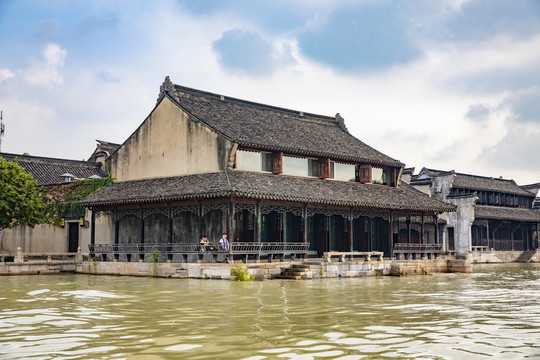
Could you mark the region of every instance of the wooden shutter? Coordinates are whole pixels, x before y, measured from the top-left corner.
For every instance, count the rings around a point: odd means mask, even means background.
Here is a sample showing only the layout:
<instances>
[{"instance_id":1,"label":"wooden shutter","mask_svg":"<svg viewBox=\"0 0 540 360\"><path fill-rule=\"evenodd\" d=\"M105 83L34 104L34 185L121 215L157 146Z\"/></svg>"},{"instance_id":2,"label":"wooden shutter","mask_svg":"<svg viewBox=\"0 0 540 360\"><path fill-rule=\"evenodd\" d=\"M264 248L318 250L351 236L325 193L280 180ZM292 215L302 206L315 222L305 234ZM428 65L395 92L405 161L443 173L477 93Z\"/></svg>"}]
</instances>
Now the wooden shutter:
<instances>
[{"instance_id":1,"label":"wooden shutter","mask_svg":"<svg viewBox=\"0 0 540 360\"><path fill-rule=\"evenodd\" d=\"M371 183L371 165L369 164L359 165L360 178L360 182L363 183Z\"/></svg>"},{"instance_id":2,"label":"wooden shutter","mask_svg":"<svg viewBox=\"0 0 540 360\"><path fill-rule=\"evenodd\" d=\"M273 153L272 154L272 173L275 174L281 174L283 171L283 152L275 152Z\"/></svg>"},{"instance_id":3,"label":"wooden shutter","mask_svg":"<svg viewBox=\"0 0 540 360\"><path fill-rule=\"evenodd\" d=\"M330 160L329 158L321 158L319 161L319 178L323 179L325 178L329 178L331 177Z\"/></svg>"}]
</instances>

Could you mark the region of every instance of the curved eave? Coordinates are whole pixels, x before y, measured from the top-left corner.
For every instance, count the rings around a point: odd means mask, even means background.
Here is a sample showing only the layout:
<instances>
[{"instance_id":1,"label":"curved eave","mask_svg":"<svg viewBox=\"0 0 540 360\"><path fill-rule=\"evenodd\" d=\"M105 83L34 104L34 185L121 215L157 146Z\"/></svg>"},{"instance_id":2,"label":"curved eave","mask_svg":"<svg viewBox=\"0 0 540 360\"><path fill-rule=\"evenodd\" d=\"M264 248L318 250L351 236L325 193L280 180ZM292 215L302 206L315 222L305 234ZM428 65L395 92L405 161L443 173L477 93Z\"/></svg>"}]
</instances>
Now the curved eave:
<instances>
[{"instance_id":1,"label":"curved eave","mask_svg":"<svg viewBox=\"0 0 540 360\"><path fill-rule=\"evenodd\" d=\"M113 206L135 204L141 204L176 201L215 198L225 197L233 195L246 198L267 200L293 202L309 203L313 204L352 207L392 210L430 211L435 212L451 212L456 211L457 207L451 205L447 206L433 207L409 206L395 205L366 202L342 201L331 201L304 197L284 196L286 197L269 194L253 193L238 191L223 191L217 192L176 196L153 198L146 198L130 199L115 201L98 201L94 202L90 201L82 201L77 204L85 207L106 206Z\"/></svg>"}]
</instances>

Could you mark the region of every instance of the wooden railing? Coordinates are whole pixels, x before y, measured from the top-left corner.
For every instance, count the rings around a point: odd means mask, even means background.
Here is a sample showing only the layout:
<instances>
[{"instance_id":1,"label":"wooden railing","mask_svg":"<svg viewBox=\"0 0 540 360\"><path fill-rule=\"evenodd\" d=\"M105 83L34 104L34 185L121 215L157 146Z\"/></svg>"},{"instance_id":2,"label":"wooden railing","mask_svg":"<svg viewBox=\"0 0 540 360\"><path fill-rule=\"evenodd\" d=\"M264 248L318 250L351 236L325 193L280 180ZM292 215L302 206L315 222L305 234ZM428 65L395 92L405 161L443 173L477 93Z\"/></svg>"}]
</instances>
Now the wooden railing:
<instances>
[{"instance_id":1,"label":"wooden railing","mask_svg":"<svg viewBox=\"0 0 540 360\"><path fill-rule=\"evenodd\" d=\"M275 256L279 256L280 261L284 261L285 256L289 256L293 262L296 256L306 257L309 247L309 243L249 243L233 242L230 246L230 250L222 250L218 245L214 244L204 245L180 243L126 244L101 244L89 245L90 254L95 255L101 255L102 261L107 261L107 255L112 255L114 260L118 260L121 254L127 256L127 261L131 261L132 256L136 256L140 261L144 260L145 255L154 251L158 251L166 257L168 261L172 261L173 255L180 255L183 262L187 262L188 255L197 255L199 261L202 261L205 255L211 256L211 261L216 262L218 254L226 257L241 256L246 263L250 255L258 261L261 256L267 256L270 263Z\"/></svg>"},{"instance_id":2,"label":"wooden railing","mask_svg":"<svg viewBox=\"0 0 540 360\"><path fill-rule=\"evenodd\" d=\"M419 254L422 258L425 257L429 259L433 257L437 258L442 252L442 244L419 244L399 243L394 244L394 248L393 252L397 260L400 260L401 256L403 256L405 260L412 259L416 259Z\"/></svg>"}]
</instances>

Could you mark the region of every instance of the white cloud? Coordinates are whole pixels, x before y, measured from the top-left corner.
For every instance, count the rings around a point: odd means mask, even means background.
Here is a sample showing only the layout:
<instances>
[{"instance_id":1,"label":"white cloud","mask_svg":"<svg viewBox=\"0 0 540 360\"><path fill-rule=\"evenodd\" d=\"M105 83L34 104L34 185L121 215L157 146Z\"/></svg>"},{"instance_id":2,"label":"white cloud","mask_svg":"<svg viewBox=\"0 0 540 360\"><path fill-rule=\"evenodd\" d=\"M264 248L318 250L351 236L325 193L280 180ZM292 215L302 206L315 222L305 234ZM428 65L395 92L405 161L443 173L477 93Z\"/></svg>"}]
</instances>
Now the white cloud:
<instances>
[{"instance_id":1,"label":"white cloud","mask_svg":"<svg viewBox=\"0 0 540 360\"><path fill-rule=\"evenodd\" d=\"M16 75L7 68L1 68L0 71L0 83L1 83L6 80L15 76Z\"/></svg>"},{"instance_id":2,"label":"white cloud","mask_svg":"<svg viewBox=\"0 0 540 360\"><path fill-rule=\"evenodd\" d=\"M42 54L43 60L34 60L28 68L23 70L23 74L24 78L29 84L39 86L48 86L56 84L61 84L63 81L63 77L59 70L63 66L67 54L67 50L63 49L57 44L51 43L44 48Z\"/></svg>"}]
</instances>

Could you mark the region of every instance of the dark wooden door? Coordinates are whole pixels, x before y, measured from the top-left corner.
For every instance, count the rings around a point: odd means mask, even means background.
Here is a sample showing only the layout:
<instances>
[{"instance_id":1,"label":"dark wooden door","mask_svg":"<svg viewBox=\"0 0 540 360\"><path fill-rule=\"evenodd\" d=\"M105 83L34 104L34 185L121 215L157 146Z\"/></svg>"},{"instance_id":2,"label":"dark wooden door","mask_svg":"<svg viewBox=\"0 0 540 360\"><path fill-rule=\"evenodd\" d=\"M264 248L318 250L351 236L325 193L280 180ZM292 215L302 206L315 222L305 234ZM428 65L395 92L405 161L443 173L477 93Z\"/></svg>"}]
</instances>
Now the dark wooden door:
<instances>
[{"instance_id":1,"label":"dark wooden door","mask_svg":"<svg viewBox=\"0 0 540 360\"><path fill-rule=\"evenodd\" d=\"M79 225L80 224L72 222L74 223L67 223L69 224L68 233L68 251L71 252L77 252L77 250L79 246Z\"/></svg>"}]
</instances>

